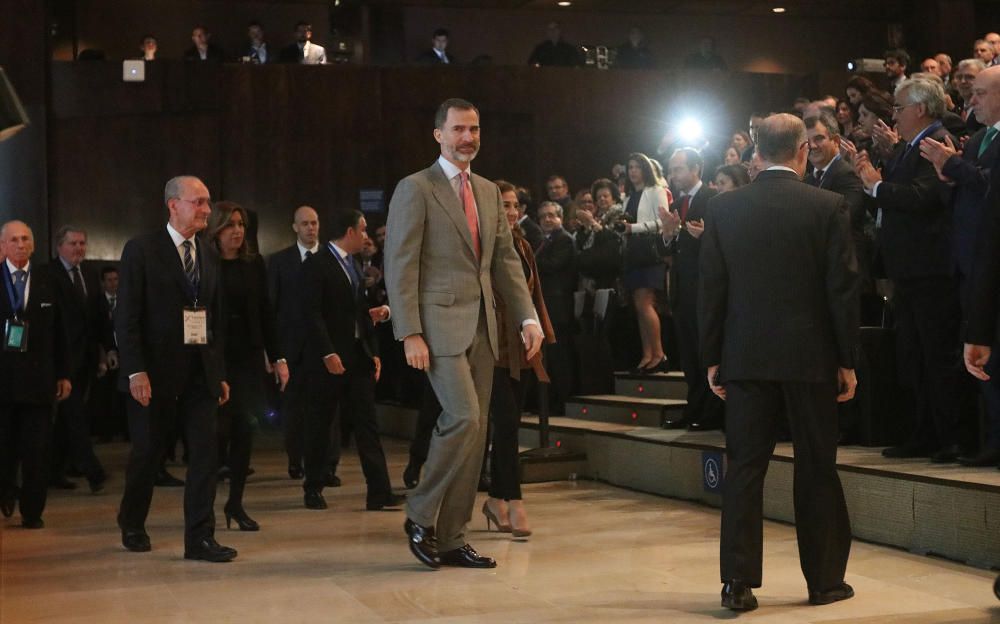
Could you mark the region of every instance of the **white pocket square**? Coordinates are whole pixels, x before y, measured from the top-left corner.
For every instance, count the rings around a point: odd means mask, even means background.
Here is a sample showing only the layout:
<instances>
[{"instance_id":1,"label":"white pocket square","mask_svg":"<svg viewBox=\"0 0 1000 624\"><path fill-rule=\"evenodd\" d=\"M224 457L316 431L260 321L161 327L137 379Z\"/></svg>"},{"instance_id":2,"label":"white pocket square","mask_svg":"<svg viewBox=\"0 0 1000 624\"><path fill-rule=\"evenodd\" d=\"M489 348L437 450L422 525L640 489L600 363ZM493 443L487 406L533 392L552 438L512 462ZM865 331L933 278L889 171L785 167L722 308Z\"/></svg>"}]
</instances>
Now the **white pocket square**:
<instances>
[{"instance_id":1,"label":"white pocket square","mask_svg":"<svg viewBox=\"0 0 1000 624\"><path fill-rule=\"evenodd\" d=\"M43 308L52 307L53 303L43 302L41 304L40 302L40 307Z\"/></svg>"}]
</instances>

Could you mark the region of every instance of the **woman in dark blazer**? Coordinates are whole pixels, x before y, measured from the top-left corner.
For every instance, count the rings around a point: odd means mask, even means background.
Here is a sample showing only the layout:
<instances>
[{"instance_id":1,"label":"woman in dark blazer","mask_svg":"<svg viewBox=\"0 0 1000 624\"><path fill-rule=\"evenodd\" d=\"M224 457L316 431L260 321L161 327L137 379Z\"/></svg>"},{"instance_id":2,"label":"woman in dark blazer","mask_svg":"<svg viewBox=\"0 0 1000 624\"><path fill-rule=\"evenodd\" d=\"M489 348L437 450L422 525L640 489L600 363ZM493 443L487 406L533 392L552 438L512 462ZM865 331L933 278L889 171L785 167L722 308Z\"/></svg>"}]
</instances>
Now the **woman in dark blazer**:
<instances>
[{"instance_id":1,"label":"woman in dark blazer","mask_svg":"<svg viewBox=\"0 0 1000 624\"><path fill-rule=\"evenodd\" d=\"M280 352L274 314L269 302L265 265L261 256L248 253L246 235L247 211L239 205L228 201L221 201L216 204L209 220L208 232L221 257L221 282L226 335L225 360L231 391L230 400L219 409L219 434L229 442L228 465L230 472L230 492L224 511L228 528L234 519L241 531L258 531L260 526L243 509L243 497L252 446L252 432L264 408L263 383L266 355L283 391L288 381L288 367Z\"/></svg>"},{"instance_id":2,"label":"woman in dark blazer","mask_svg":"<svg viewBox=\"0 0 1000 624\"><path fill-rule=\"evenodd\" d=\"M497 318L499 353L495 367L490 409L490 418L493 424L493 438L490 454L491 481L488 500L484 502L482 510L489 526L494 523L500 532L511 532L516 538L531 535L520 489L518 437L524 386L520 379L522 369L532 368L541 382L550 381L542 365L541 351L530 360L526 360L518 328L508 318L503 300L499 292L494 290ZM545 339L550 344L555 342L554 330L548 316L531 247L516 224L519 217L516 187L506 181L497 180L503 205L513 235L514 247L519 256L527 283Z\"/></svg>"}]
</instances>

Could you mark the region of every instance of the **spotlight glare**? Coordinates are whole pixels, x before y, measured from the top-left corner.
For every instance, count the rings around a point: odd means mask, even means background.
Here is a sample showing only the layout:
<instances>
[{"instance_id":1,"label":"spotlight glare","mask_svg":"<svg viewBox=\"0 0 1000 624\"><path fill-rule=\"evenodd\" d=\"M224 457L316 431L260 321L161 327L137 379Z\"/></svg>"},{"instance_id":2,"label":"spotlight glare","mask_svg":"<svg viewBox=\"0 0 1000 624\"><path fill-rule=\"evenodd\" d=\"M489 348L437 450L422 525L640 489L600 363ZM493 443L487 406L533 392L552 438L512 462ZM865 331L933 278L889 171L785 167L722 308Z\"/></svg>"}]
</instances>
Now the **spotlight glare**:
<instances>
[{"instance_id":1,"label":"spotlight glare","mask_svg":"<svg viewBox=\"0 0 1000 624\"><path fill-rule=\"evenodd\" d=\"M563 0L558 2L557 1L558 6L563 7L568 7L572 5L572 2L571 2L567 0Z\"/></svg>"},{"instance_id":2,"label":"spotlight glare","mask_svg":"<svg viewBox=\"0 0 1000 624\"><path fill-rule=\"evenodd\" d=\"M779 14L783 13L787 10L783 7L774 7L772 10L774 13Z\"/></svg>"},{"instance_id":3,"label":"spotlight glare","mask_svg":"<svg viewBox=\"0 0 1000 624\"><path fill-rule=\"evenodd\" d=\"M692 142L696 141L702 137L703 130L701 124L696 120L692 118L686 118L678 124L678 134L683 141L688 142Z\"/></svg>"}]
</instances>

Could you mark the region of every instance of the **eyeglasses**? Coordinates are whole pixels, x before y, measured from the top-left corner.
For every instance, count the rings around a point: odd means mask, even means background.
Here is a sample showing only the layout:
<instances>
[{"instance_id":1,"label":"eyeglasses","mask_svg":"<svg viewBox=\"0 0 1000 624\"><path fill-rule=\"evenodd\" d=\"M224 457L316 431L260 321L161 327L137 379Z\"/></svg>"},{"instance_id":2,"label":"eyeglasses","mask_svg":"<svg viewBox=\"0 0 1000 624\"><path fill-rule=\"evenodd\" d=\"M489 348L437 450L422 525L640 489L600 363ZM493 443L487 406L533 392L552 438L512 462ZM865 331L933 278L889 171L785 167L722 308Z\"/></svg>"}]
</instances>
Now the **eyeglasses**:
<instances>
[{"instance_id":1,"label":"eyeglasses","mask_svg":"<svg viewBox=\"0 0 1000 624\"><path fill-rule=\"evenodd\" d=\"M904 109L908 107L915 105L919 103L910 103L903 105L894 105L890 108L894 114L898 114Z\"/></svg>"},{"instance_id":2,"label":"eyeglasses","mask_svg":"<svg viewBox=\"0 0 1000 624\"><path fill-rule=\"evenodd\" d=\"M182 201L200 207L210 206L211 202L210 198L202 197L196 198L191 200L177 197L178 201Z\"/></svg>"}]
</instances>

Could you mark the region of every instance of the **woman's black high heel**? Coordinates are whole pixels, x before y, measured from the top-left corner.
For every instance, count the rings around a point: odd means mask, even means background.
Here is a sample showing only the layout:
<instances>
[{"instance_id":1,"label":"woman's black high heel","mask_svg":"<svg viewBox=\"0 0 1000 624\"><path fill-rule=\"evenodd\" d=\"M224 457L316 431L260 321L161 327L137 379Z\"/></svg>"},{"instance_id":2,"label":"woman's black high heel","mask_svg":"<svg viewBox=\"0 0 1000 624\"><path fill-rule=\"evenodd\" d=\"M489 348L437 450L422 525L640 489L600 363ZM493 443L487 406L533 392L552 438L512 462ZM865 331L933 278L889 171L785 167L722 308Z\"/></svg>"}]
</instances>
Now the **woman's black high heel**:
<instances>
[{"instance_id":1,"label":"woman's black high heel","mask_svg":"<svg viewBox=\"0 0 1000 624\"><path fill-rule=\"evenodd\" d=\"M231 507L227 506L224 511L227 529L231 529L231 524L234 519L240 531L260 531L259 524L248 515L242 507Z\"/></svg>"},{"instance_id":2,"label":"woman's black high heel","mask_svg":"<svg viewBox=\"0 0 1000 624\"><path fill-rule=\"evenodd\" d=\"M669 364L668 360L665 356L661 361L654 365L642 369L642 374L649 375L659 373L664 373L669 372Z\"/></svg>"}]
</instances>

